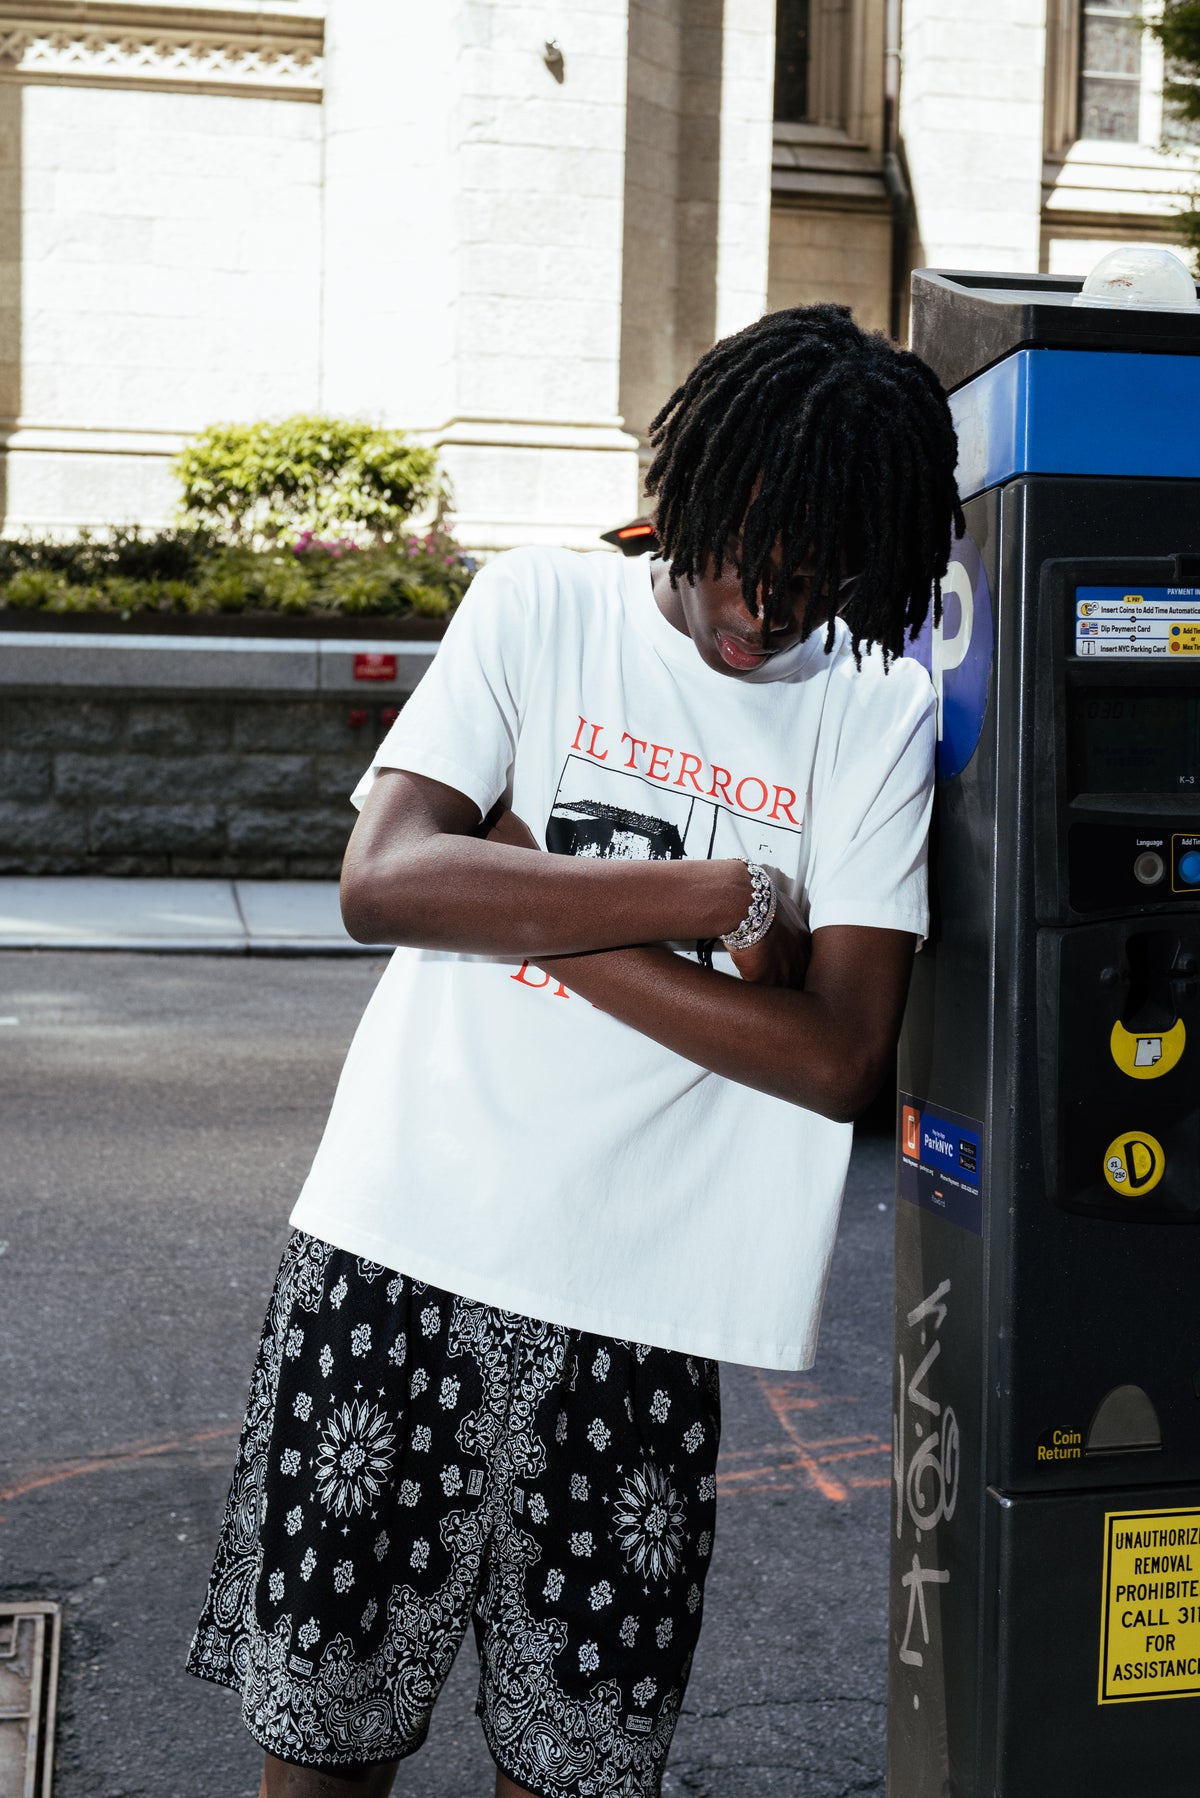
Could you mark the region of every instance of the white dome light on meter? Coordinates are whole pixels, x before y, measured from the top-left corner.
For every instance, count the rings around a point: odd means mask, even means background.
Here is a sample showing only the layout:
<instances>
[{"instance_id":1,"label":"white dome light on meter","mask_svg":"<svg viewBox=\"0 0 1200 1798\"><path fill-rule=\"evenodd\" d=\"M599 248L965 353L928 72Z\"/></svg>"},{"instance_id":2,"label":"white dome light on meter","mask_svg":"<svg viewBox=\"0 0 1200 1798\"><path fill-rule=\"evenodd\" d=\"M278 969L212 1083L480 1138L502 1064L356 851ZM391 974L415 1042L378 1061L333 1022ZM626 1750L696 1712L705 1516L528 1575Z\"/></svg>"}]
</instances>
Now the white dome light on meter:
<instances>
[{"instance_id":1,"label":"white dome light on meter","mask_svg":"<svg viewBox=\"0 0 1200 1798\"><path fill-rule=\"evenodd\" d=\"M1180 257L1160 246L1125 245L1113 250L1102 258L1089 273L1081 291L1071 304L1084 307L1116 307L1178 312L1200 312L1200 305L1192 276Z\"/></svg>"}]
</instances>

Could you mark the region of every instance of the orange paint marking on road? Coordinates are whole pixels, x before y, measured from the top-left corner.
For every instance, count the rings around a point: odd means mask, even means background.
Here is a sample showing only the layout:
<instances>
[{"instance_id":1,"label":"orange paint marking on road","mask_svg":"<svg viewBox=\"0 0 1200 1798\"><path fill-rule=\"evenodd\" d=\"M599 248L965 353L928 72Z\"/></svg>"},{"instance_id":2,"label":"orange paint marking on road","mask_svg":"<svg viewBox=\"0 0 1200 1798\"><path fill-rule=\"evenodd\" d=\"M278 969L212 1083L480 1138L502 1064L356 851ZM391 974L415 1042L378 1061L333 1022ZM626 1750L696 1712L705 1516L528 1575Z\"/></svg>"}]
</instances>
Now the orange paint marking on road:
<instances>
[{"instance_id":1,"label":"orange paint marking on road","mask_svg":"<svg viewBox=\"0 0 1200 1798\"><path fill-rule=\"evenodd\" d=\"M145 1459L192 1447L207 1442L240 1435L240 1425L228 1425L175 1439L128 1446L90 1459L74 1459L28 1474L14 1484L0 1490L0 1502L17 1498L30 1492L75 1478L106 1471Z\"/></svg>"},{"instance_id":2,"label":"orange paint marking on road","mask_svg":"<svg viewBox=\"0 0 1200 1798\"><path fill-rule=\"evenodd\" d=\"M730 1498L763 1494L777 1495L783 1492L794 1490L794 1482L768 1482L762 1484L750 1485L739 1488L736 1494L730 1494ZM718 1481L718 1491L722 1490Z\"/></svg>"},{"instance_id":3,"label":"orange paint marking on road","mask_svg":"<svg viewBox=\"0 0 1200 1798\"><path fill-rule=\"evenodd\" d=\"M752 1448L733 1450L721 1449L721 1459L722 1463L767 1454L787 1452L787 1446L782 1444L773 1446L756 1446Z\"/></svg>"},{"instance_id":4,"label":"orange paint marking on road","mask_svg":"<svg viewBox=\"0 0 1200 1798\"><path fill-rule=\"evenodd\" d=\"M834 1503L846 1502L852 1490L889 1486L888 1479L868 1479L849 1475L841 1477L828 1470L837 1462L891 1454L891 1445L872 1432L811 1439L800 1432L794 1413L859 1402L849 1395L826 1396L779 1379L771 1380L761 1373L754 1376L783 1435L782 1442L723 1452L716 1482L718 1490L732 1497L794 1489L797 1474L809 1488Z\"/></svg>"},{"instance_id":5,"label":"orange paint marking on road","mask_svg":"<svg viewBox=\"0 0 1200 1798\"><path fill-rule=\"evenodd\" d=\"M888 1454L892 1452L890 1446L877 1439L861 1448L844 1451L835 1455L826 1455L821 1457L822 1464L875 1454Z\"/></svg>"},{"instance_id":6,"label":"orange paint marking on road","mask_svg":"<svg viewBox=\"0 0 1200 1798\"><path fill-rule=\"evenodd\" d=\"M744 1482L768 1477L774 1473L800 1471L804 1464L798 1460L781 1461L774 1465L766 1464L725 1472L719 1472L716 1477L716 1483L719 1489L728 1489L736 1487Z\"/></svg>"},{"instance_id":7,"label":"orange paint marking on road","mask_svg":"<svg viewBox=\"0 0 1200 1798\"><path fill-rule=\"evenodd\" d=\"M768 1386L777 1396L779 1403L787 1410L817 1410L833 1405L857 1405L861 1401L853 1395L841 1394L819 1394L811 1396L779 1381L767 1382L761 1372L756 1377L765 1390ZM807 1379L808 1375L796 1375L796 1379Z\"/></svg>"},{"instance_id":8,"label":"orange paint marking on road","mask_svg":"<svg viewBox=\"0 0 1200 1798\"><path fill-rule=\"evenodd\" d=\"M882 1439L873 1434L857 1434L855 1435L827 1438L807 1442L807 1447L811 1450L823 1450L831 1448L840 1448L846 1445L862 1443L874 1446L880 1443Z\"/></svg>"},{"instance_id":9,"label":"orange paint marking on road","mask_svg":"<svg viewBox=\"0 0 1200 1798\"><path fill-rule=\"evenodd\" d=\"M752 1491L777 1490L791 1487L794 1482L771 1477L783 1474L810 1471L810 1457L797 1457L792 1453L792 1458L781 1458L772 1465L760 1463L750 1467L724 1469L717 1474L717 1489L737 1496ZM871 1455L890 1454L890 1446L875 1439L863 1447L832 1455L823 1455L816 1458L819 1466L824 1467L833 1462ZM853 1488L889 1486L890 1480L871 1480L852 1477L846 1482ZM777 1450L756 1451L760 1453L786 1455L792 1451L781 1448ZM766 1480L768 1484L749 1484Z\"/></svg>"},{"instance_id":10,"label":"orange paint marking on road","mask_svg":"<svg viewBox=\"0 0 1200 1798\"><path fill-rule=\"evenodd\" d=\"M716 1476L716 1489L736 1496L746 1491L790 1489L794 1483L789 1479L780 1480L774 1476L802 1471L801 1463L796 1460L791 1443L780 1443L750 1450L734 1451L743 1458L755 1457L755 1464L747 1467L730 1468L723 1464L734 1455L724 1456ZM749 1485L745 1482L768 1481L768 1485Z\"/></svg>"},{"instance_id":11,"label":"orange paint marking on road","mask_svg":"<svg viewBox=\"0 0 1200 1798\"><path fill-rule=\"evenodd\" d=\"M781 1396L781 1400L785 1401L789 1409L797 1410L817 1410L830 1401L822 1397L812 1397L805 1395L791 1393L789 1389L782 1386L774 1388Z\"/></svg>"},{"instance_id":12,"label":"orange paint marking on road","mask_svg":"<svg viewBox=\"0 0 1200 1798\"><path fill-rule=\"evenodd\" d=\"M826 1474L791 1420L791 1411L798 1409L812 1409L812 1403L799 1404L794 1388L768 1382L759 1371L755 1373L755 1378L771 1410L796 1454L798 1467L812 1488L831 1502L845 1502L848 1497L847 1489L834 1477Z\"/></svg>"}]
</instances>

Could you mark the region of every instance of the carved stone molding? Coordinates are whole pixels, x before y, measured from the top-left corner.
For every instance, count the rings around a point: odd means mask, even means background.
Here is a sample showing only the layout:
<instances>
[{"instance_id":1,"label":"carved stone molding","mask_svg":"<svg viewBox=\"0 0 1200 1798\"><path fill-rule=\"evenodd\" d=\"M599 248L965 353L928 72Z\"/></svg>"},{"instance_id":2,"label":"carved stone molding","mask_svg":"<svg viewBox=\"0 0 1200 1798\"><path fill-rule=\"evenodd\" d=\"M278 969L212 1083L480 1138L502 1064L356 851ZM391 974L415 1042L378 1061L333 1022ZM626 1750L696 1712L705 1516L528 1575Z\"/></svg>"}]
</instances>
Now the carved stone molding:
<instances>
[{"instance_id":1,"label":"carved stone molding","mask_svg":"<svg viewBox=\"0 0 1200 1798\"><path fill-rule=\"evenodd\" d=\"M825 125L775 123L771 187L773 205L796 206L806 210L887 213L890 209L882 151L852 140L845 131Z\"/></svg>"},{"instance_id":2,"label":"carved stone molding","mask_svg":"<svg viewBox=\"0 0 1200 1798\"><path fill-rule=\"evenodd\" d=\"M317 16L150 4L88 4L71 0L20 6L0 0L0 81L214 93L319 102L322 96L323 19Z\"/></svg>"}]
</instances>

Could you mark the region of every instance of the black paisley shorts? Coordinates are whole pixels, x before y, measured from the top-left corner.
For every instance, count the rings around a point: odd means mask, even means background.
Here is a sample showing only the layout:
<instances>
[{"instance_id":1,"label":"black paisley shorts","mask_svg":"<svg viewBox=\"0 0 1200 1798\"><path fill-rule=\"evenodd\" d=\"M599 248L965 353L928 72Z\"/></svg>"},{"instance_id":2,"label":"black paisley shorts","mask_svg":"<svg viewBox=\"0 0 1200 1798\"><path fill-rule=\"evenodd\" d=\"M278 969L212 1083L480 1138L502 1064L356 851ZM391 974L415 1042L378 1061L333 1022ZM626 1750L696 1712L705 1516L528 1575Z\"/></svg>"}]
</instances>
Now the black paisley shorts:
<instances>
[{"instance_id":1,"label":"black paisley shorts","mask_svg":"<svg viewBox=\"0 0 1200 1798\"><path fill-rule=\"evenodd\" d=\"M267 1313L213 1574L188 1659L188 1670L241 1691L246 1725L262 1747L286 1762L335 1766L396 1759L416 1751L468 1623L473 1623L481 1671L477 1708L492 1758L513 1781L544 1798L654 1798L658 1791L701 1623L703 1586L712 1548L720 1416L715 1362L558 1327L446 1293L295 1231L286 1248Z\"/></svg>"}]
</instances>

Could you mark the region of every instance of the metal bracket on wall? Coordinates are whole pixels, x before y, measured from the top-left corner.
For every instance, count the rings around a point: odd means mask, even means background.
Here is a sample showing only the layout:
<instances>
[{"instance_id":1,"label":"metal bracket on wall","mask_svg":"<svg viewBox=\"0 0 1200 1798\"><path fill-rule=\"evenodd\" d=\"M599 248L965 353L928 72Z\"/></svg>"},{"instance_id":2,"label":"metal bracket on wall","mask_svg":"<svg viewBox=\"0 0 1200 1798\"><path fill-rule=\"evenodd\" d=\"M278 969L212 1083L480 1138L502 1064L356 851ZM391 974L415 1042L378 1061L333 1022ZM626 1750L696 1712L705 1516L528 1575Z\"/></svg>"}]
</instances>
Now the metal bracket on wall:
<instances>
[{"instance_id":1,"label":"metal bracket on wall","mask_svg":"<svg viewBox=\"0 0 1200 1798\"><path fill-rule=\"evenodd\" d=\"M0 1798L50 1798L52 1788L54 1736L62 1607L54 1603L0 1603Z\"/></svg>"}]
</instances>

